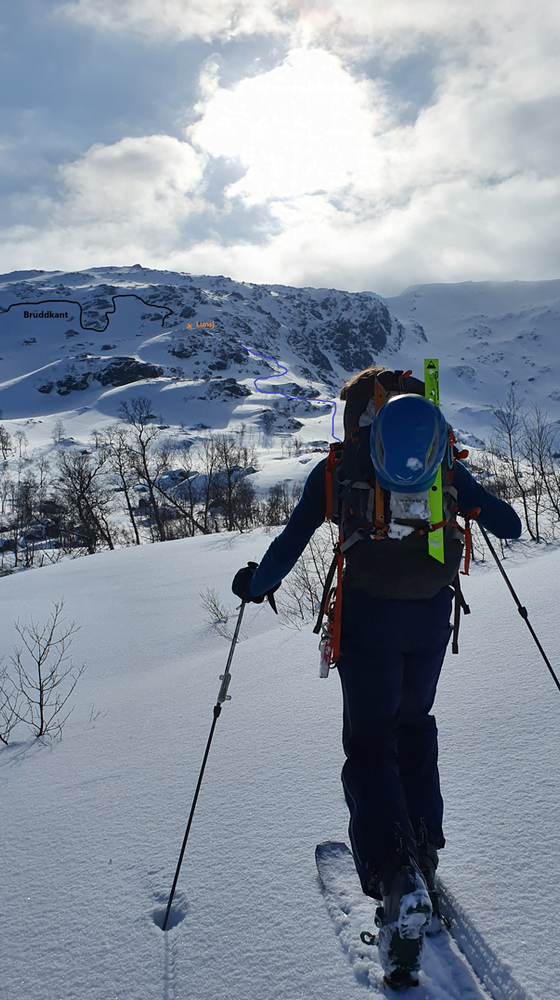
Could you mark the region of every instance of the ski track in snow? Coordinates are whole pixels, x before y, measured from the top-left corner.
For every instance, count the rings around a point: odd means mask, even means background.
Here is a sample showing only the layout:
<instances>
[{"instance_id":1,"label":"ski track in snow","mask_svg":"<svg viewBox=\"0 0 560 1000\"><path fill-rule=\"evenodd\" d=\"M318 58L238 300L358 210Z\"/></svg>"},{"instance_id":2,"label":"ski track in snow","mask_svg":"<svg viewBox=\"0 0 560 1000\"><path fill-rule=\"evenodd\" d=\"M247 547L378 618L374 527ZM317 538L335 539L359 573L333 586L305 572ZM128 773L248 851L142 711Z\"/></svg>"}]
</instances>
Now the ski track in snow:
<instances>
[{"instance_id":1,"label":"ski track in snow","mask_svg":"<svg viewBox=\"0 0 560 1000\"><path fill-rule=\"evenodd\" d=\"M176 981L176 970L177 948L176 943L171 940L170 936L167 932L164 936L164 957L162 978L163 982L163 989L162 1000L175 1000L176 993L175 989Z\"/></svg>"},{"instance_id":2,"label":"ski track in snow","mask_svg":"<svg viewBox=\"0 0 560 1000\"><path fill-rule=\"evenodd\" d=\"M167 927L165 933L161 930L167 909L170 888L164 888L166 873L159 867L149 871L150 882L158 887L152 894L152 898L155 904L152 909L150 914L154 927L163 943L162 982L162 1000L176 1000L180 995L178 984L178 935L183 931L181 926L189 913L189 906L184 893L179 888L175 892L167 923Z\"/></svg>"},{"instance_id":3,"label":"ski track in snow","mask_svg":"<svg viewBox=\"0 0 560 1000\"><path fill-rule=\"evenodd\" d=\"M474 924L465 911L460 905L449 888L439 878L438 883L440 894L442 912L450 922L453 938L460 950L466 958L480 980L488 990L494 1000L533 1000L532 996L523 989L515 980L507 963L501 960L477 930Z\"/></svg>"}]
</instances>

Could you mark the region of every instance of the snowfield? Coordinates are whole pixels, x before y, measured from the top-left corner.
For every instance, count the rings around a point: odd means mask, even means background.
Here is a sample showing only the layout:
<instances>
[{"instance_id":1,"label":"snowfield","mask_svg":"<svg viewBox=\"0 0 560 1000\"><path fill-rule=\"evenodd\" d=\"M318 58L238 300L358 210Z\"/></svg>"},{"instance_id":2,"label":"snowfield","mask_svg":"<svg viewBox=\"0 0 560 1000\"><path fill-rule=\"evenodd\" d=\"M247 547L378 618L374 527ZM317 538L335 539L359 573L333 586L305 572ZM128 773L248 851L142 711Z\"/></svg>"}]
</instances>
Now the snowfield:
<instances>
[{"instance_id":1,"label":"snowfield","mask_svg":"<svg viewBox=\"0 0 560 1000\"><path fill-rule=\"evenodd\" d=\"M300 632L279 626L268 606L249 606L232 666L231 699L220 716L172 912L173 927L165 934L157 927L167 900L229 646L204 621L200 593L210 586L234 611L231 578L248 559L260 559L272 536L262 529L247 534L221 534L108 552L0 579L0 650L6 659L17 639L13 621L46 620L54 601L65 595L67 616L82 626L72 645L73 659L89 664L73 695L75 706L60 742L41 744L16 731L13 745L0 751L3 868L0 893L0 964L5 1000L341 1000L365 995L338 940L319 886L314 859L315 844L325 840L348 840L341 782L341 698L336 670L326 681L318 678L317 640L309 626ZM447 843L439 869L446 885L483 942L505 964L520 987L515 1000L550 1000L560 997L560 886L558 875L560 697L495 567L476 564L463 586L473 614L462 621L459 655L447 657L437 699ZM555 667L559 640L557 589L560 552L542 545L542 554L526 560L521 549L506 561L507 570ZM471 995L456 985L442 993L431 965L414 996L435 1000Z\"/></svg>"}]
</instances>

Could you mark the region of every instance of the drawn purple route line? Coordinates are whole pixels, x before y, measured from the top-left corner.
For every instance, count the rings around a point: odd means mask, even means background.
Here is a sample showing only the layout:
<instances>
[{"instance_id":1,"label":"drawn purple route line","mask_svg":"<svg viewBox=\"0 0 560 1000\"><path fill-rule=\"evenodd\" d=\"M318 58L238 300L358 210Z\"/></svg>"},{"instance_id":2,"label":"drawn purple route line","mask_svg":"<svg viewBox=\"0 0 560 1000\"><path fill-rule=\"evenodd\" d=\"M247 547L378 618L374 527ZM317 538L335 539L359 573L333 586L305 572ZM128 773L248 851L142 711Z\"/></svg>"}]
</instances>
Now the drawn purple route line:
<instances>
[{"instance_id":1,"label":"drawn purple route line","mask_svg":"<svg viewBox=\"0 0 560 1000\"><path fill-rule=\"evenodd\" d=\"M261 389L257 384L259 381L276 378L280 375L287 375L288 369L276 359L270 356L258 353L244 345L240 345L250 354L257 358L271 361L281 369L280 373L274 373L269 376L259 376L254 381L254 385L256 390L264 394L268 394L281 395L288 399L292 399L298 401L308 401L308 397L299 397L293 396L274 390ZM313 402L319 402L333 405L332 424L331 436L338 441L342 441L334 434L334 424L337 411L337 404L335 400L329 399L322 399L313 397Z\"/></svg>"}]
</instances>

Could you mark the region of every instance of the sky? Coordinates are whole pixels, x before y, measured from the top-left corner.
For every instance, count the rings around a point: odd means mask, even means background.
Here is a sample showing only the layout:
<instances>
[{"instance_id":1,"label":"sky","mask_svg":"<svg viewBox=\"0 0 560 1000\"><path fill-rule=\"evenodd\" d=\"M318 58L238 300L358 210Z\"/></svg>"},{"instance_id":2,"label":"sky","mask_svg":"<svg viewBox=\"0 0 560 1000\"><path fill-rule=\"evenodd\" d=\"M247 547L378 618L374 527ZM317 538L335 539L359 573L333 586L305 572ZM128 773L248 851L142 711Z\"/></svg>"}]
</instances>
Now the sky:
<instances>
[{"instance_id":1,"label":"sky","mask_svg":"<svg viewBox=\"0 0 560 1000\"><path fill-rule=\"evenodd\" d=\"M392 296L412 284L439 281L549 279L560 275L560 180L557 161L560 132L560 6L551 0L372 0L23 0L5 2L0 11L0 271L35 268L49 270L135 264L197 273L224 274L237 280L369 290Z\"/></svg>"}]
</instances>

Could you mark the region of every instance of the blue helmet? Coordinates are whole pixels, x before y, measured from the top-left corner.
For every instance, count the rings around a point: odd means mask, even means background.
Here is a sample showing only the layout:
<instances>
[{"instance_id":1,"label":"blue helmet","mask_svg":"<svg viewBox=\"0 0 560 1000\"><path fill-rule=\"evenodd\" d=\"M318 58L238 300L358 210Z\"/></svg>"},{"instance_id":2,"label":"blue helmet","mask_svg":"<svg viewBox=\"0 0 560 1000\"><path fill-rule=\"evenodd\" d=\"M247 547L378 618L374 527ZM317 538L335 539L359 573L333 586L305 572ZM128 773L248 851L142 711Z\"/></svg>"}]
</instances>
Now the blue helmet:
<instances>
[{"instance_id":1,"label":"blue helmet","mask_svg":"<svg viewBox=\"0 0 560 1000\"><path fill-rule=\"evenodd\" d=\"M426 492L432 485L448 444L448 430L445 418L437 405L430 399L412 393L393 396L377 412L371 426L370 441L370 451L377 481L381 487L390 491L404 493Z\"/></svg>"}]
</instances>

